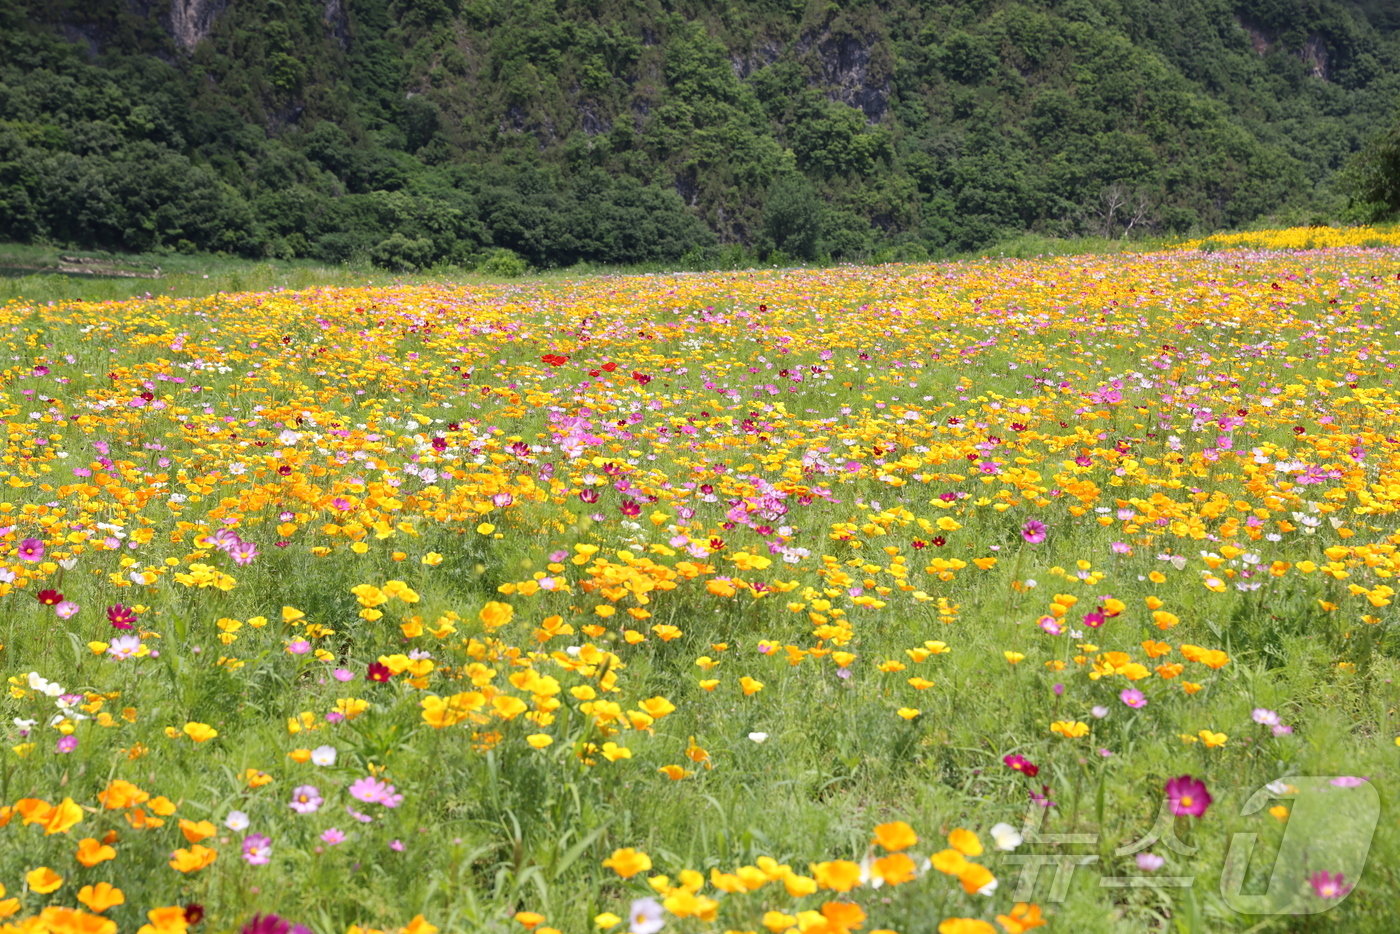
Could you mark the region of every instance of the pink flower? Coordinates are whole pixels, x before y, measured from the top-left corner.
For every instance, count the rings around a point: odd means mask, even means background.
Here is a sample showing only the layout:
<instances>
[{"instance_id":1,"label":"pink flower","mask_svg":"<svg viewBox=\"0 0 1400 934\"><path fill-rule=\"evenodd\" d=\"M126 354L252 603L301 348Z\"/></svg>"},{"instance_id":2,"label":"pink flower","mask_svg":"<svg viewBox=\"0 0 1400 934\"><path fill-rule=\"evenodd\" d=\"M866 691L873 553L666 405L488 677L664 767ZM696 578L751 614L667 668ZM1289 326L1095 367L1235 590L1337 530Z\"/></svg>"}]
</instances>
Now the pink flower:
<instances>
[{"instance_id":1,"label":"pink flower","mask_svg":"<svg viewBox=\"0 0 1400 934\"><path fill-rule=\"evenodd\" d=\"M364 803L384 803L386 797L393 796L395 790L393 786L389 784L371 776L360 779L351 784L348 790L351 796Z\"/></svg>"},{"instance_id":2,"label":"pink flower","mask_svg":"<svg viewBox=\"0 0 1400 934\"><path fill-rule=\"evenodd\" d=\"M1322 870L1310 876L1309 881L1318 897L1325 899L1342 899L1352 891L1352 886L1344 884L1344 875L1340 872L1332 874Z\"/></svg>"},{"instance_id":3,"label":"pink flower","mask_svg":"<svg viewBox=\"0 0 1400 934\"><path fill-rule=\"evenodd\" d=\"M333 846L342 843L346 838L344 833L337 828L331 827L326 830L320 835L320 839L326 843Z\"/></svg>"},{"instance_id":4,"label":"pink flower","mask_svg":"<svg viewBox=\"0 0 1400 934\"><path fill-rule=\"evenodd\" d=\"M1135 709L1139 709L1147 705L1147 700L1141 691L1134 688L1126 688L1119 693L1120 700L1126 705Z\"/></svg>"},{"instance_id":5,"label":"pink flower","mask_svg":"<svg viewBox=\"0 0 1400 934\"><path fill-rule=\"evenodd\" d=\"M311 651L311 644L305 640L295 640L286 645L286 651L291 654L298 655L304 655Z\"/></svg>"},{"instance_id":6,"label":"pink flower","mask_svg":"<svg viewBox=\"0 0 1400 934\"><path fill-rule=\"evenodd\" d=\"M111 625L115 628L123 630L128 630L132 629L136 620L136 615L131 608L119 603L107 608L106 615Z\"/></svg>"},{"instance_id":7,"label":"pink flower","mask_svg":"<svg viewBox=\"0 0 1400 934\"><path fill-rule=\"evenodd\" d=\"M80 605L71 600L64 600L55 607L55 612L60 619L69 619L76 615L80 609Z\"/></svg>"},{"instance_id":8,"label":"pink flower","mask_svg":"<svg viewBox=\"0 0 1400 934\"><path fill-rule=\"evenodd\" d=\"M71 753L78 745L78 740L76 736L69 735L61 738L57 741L56 748L56 752L61 753Z\"/></svg>"},{"instance_id":9,"label":"pink flower","mask_svg":"<svg viewBox=\"0 0 1400 934\"><path fill-rule=\"evenodd\" d=\"M1186 774L1167 781L1165 787L1169 808L1174 815L1199 817L1203 815L1213 800L1204 782Z\"/></svg>"},{"instance_id":10,"label":"pink flower","mask_svg":"<svg viewBox=\"0 0 1400 934\"><path fill-rule=\"evenodd\" d=\"M45 553L44 543L39 539L30 537L23 540L17 550L18 557L23 561L36 562L42 559Z\"/></svg>"},{"instance_id":11,"label":"pink flower","mask_svg":"<svg viewBox=\"0 0 1400 934\"><path fill-rule=\"evenodd\" d=\"M250 865L266 865L270 860L271 840L267 836L259 834L251 834L244 839L242 847L243 851L242 856Z\"/></svg>"},{"instance_id":12,"label":"pink flower","mask_svg":"<svg viewBox=\"0 0 1400 934\"><path fill-rule=\"evenodd\" d=\"M1165 862L1163 858L1155 854L1148 852L1143 852L1136 855L1136 861L1137 865L1141 870L1150 872L1155 871L1163 866Z\"/></svg>"},{"instance_id":13,"label":"pink flower","mask_svg":"<svg viewBox=\"0 0 1400 934\"><path fill-rule=\"evenodd\" d=\"M323 799L317 787L312 785L303 785L294 789L289 807L300 814L308 814L315 813L323 803Z\"/></svg>"},{"instance_id":14,"label":"pink flower","mask_svg":"<svg viewBox=\"0 0 1400 934\"><path fill-rule=\"evenodd\" d=\"M258 556L259 552L256 543L241 540L227 550L229 554L237 565L244 566L252 563Z\"/></svg>"},{"instance_id":15,"label":"pink flower","mask_svg":"<svg viewBox=\"0 0 1400 934\"><path fill-rule=\"evenodd\" d=\"M1367 783L1368 779L1354 776L1340 776L1332 779L1328 783L1336 787L1347 788L1355 788Z\"/></svg>"},{"instance_id":16,"label":"pink flower","mask_svg":"<svg viewBox=\"0 0 1400 934\"><path fill-rule=\"evenodd\" d=\"M1044 542L1046 538L1046 525L1033 519L1026 522L1021 531L1022 536L1025 541L1031 544L1038 544Z\"/></svg>"}]
</instances>

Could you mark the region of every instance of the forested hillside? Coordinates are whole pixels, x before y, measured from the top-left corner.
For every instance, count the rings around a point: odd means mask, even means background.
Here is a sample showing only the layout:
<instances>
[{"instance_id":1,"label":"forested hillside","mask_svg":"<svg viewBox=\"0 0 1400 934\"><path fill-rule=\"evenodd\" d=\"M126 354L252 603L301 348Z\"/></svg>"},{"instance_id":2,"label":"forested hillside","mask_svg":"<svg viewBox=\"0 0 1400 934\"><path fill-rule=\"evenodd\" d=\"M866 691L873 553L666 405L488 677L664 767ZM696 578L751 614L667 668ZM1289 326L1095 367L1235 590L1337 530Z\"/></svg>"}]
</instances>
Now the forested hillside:
<instances>
[{"instance_id":1,"label":"forested hillside","mask_svg":"<svg viewBox=\"0 0 1400 934\"><path fill-rule=\"evenodd\" d=\"M1386 0L910 0L857 2L606 0L0 0L0 239L134 250L226 251L240 255L370 260L390 268L517 263L717 262L744 251L799 259L937 255L979 247L1024 230L1058 236L1207 231L1272 216L1304 221L1344 210L1339 169L1393 118L1400 98L1400 5Z\"/></svg>"}]
</instances>

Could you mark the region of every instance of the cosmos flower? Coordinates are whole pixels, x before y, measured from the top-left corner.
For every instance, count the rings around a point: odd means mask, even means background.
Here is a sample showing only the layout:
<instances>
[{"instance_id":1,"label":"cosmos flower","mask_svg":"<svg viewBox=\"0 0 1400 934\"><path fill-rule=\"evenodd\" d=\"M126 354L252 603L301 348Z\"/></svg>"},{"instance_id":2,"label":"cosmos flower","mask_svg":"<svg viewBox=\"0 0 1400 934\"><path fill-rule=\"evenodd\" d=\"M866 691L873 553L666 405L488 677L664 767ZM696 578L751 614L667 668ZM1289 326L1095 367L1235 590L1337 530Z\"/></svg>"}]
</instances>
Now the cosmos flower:
<instances>
[{"instance_id":1,"label":"cosmos flower","mask_svg":"<svg viewBox=\"0 0 1400 934\"><path fill-rule=\"evenodd\" d=\"M1328 900L1339 900L1347 896L1352 890L1352 886L1345 884L1343 873L1329 873L1325 871L1318 871L1309 877L1309 882L1314 892L1318 897Z\"/></svg>"},{"instance_id":2,"label":"cosmos flower","mask_svg":"<svg viewBox=\"0 0 1400 934\"><path fill-rule=\"evenodd\" d=\"M1169 810L1175 815L1199 817L1203 815L1213 800L1204 782L1188 775L1184 775L1168 780L1165 787Z\"/></svg>"},{"instance_id":3,"label":"cosmos flower","mask_svg":"<svg viewBox=\"0 0 1400 934\"><path fill-rule=\"evenodd\" d=\"M300 814L309 814L314 813L321 807L323 800L317 787L312 785L302 785L296 787L292 793L292 798L289 804L290 808Z\"/></svg>"},{"instance_id":4,"label":"cosmos flower","mask_svg":"<svg viewBox=\"0 0 1400 934\"><path fill-rule=\"evenodd\" d=\"M250 865L265 865L270 861L271 847L271 841L269 837L259 834L251 834L244 838L242 846L242 858Z\"/></svg>"}]
</instances>

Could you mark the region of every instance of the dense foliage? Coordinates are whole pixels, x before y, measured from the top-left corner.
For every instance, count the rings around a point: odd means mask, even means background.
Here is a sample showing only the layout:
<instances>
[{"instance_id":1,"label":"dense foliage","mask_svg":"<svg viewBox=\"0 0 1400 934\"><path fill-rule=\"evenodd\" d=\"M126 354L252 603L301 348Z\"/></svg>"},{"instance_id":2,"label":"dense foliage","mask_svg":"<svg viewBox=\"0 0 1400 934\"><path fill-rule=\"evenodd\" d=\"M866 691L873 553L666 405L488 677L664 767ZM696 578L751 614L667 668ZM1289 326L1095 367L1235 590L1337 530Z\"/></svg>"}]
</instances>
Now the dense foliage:
<instances>
[{"instance_id":1,"label":"dense foliage","mask_svg":"<svg viewBox=\"0 0 1400 934\"><path fill-rule=\"evenodd\" d=\"M392 269L490 262L502 269L590 262L714 263L741 249L799 259L937 255L982 246L1023 230L1056 236L1206 231L1271 215L1305 220L1339 210L1338 169L1391 114L1400 89L1400 12L1379 0L1181 0L1072 0L817 2L736 0L720 3L595 0L184 0L175 6L131 0L0 0L0 238L135 250L221 251L258 256L368 259Z\"/></svg>"}]
</instances>

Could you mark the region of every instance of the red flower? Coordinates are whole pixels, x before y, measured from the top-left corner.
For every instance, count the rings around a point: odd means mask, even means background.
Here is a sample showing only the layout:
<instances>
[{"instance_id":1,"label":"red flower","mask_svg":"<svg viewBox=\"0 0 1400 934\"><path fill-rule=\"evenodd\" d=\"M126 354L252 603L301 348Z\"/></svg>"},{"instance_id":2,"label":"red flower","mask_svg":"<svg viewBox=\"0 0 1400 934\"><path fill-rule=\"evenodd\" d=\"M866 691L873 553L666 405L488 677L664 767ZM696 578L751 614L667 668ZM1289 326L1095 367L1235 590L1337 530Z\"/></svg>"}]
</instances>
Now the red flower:
<instances>
[{"instance_id":1,"label":"red flower","mask_svg":"<svg viewBox=\"0 0 1400 934\"><path fill-rule=\"evenodd\" d=\"M1004 757L1003 761L1008 767L1029 777L1034 777L1038 774L1039 768L1024 757L1017 754L1012 754Z\"/></svg>"},{"instance_id":2,"label":"red flower","mask_svg":"<svg viewBox=\"0 0 1400 934\"><path fill-rule=\"evenodd\" d=\"M63 596L59 591L51 589L46 589L39 592L37 596L40 603L47 606L53 606L63 602Z\"/></svg>"},{"instance_id":3,"label":"red flower","mask_svg":"<svg viewBox=\"0 0 1400 934\"><path fill-rule=\"evenodd\" d=\"M541 357L542 362L555 367L561 366L568 362L568 356L550 353Z\"/></svg>"},{"instance_id":4,"label":"red flower","mask_svg":"<svg viewBox=\"0 0 1400 934\"><path fill-rule=\"evenodd\" d=\"M392 673L388 666L378 662L374 662L369 664L367 672L367 678L372 681L383 683L389 681L392 676Z\"/></svg>"},{"instance_id":5,"label":"red flower","mask_svg":"<svg viewBox=\"0 0 1400 934\"><path fill-rule=\"evenodd\" d=\"M614 372L618 367L618 363L609 361L601 366L602 370L609 373Z\"/></svg>"},{"instance_id":6,"label":"red flower","mask_svg":"<svg viewBox=\"0 0 1400 934\"><path fill-rule=\"evenodd\" d=\"M289 476L292 472L292 468L288 465L282 465L277 468L276 472L282 476Z\"/></svg>"}]
</instances>

